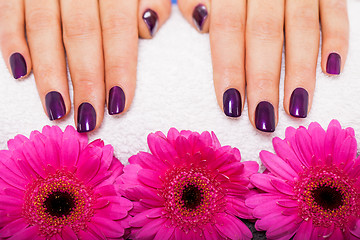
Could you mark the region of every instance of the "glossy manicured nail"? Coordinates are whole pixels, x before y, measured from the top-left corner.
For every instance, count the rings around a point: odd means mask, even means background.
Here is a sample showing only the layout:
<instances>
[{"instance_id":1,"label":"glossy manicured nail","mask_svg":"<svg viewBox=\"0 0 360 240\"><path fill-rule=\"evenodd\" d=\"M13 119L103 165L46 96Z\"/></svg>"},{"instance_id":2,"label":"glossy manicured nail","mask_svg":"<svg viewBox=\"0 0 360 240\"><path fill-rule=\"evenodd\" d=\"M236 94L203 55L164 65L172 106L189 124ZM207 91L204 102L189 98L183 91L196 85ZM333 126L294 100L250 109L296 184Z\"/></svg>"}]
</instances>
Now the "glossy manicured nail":
<instances>
[{"instance_id":1,"label":"glossy manicured nail","mask_svg":"<svg viewBox=\"0 0 360 240\"><path fill-rule=\"evenodd\" d=\"M261 101L257 106L255 112L255 124L257 129L264 132L274 132L275 130L275 115L274 108L272 104L266 101Z\"/></svg>"},{"instance_id":2,"label":"glossy manicured nail","mask_svg":"<svg viewBox=\"0 0 360 240\"><path fill-rule=\"evenodd\" d=\"M26 62L23 56L19 53L15 53L11 55L9 60L13 76L16 79L18 79L26 75L27 73L27 67Z\"/></svg>"},{"instance_id":3,"label":"glossy manicured nail","mask_svg":"<svg viewBox=\"0 0 360 240\"><path fill-rule=\"evenodd\" d=\"M91 104L86 102L85 102L81 104L78 109L77 124L77 131L80 132L87 132L91 131L95 128L96 124L96 114L95 110Z\"/></svg>"},{"instance_id":4,"label":"glossy manicured nail","mask_svg":"<svg viewBox=\"0 0 360 240\"><path fill-rule=\"evenodd\" d=\"M50 91L52 92L47 93L45 97L45 103L48 116L50 120L55 120L60 118L64 116L66 112L66 110L64 102L62 95L58 92L54 91Z\"/></svg>"},{"instance_id":5,"label":"glossy manicured nail","mask_svg":"<svg viewBox=\"0 0 360 240\"><path fill-rule=\"evenodd\" d=\"M193 19L195 25L199 31L202 31L204 23L207 18L208 14L208 12L205 5L201 4L200 4L195 7L195 8L192 15Z\"/></svg>"},{"instance_id":6,"label":"glossy manicured nail","mask_svg":"<svg viewBox=\"0 0 360 240\"><path fill-rule=\"evenodd\" d=\"M239 91L233 88L229 88L231 89L226 90L224 94L223 95L223 109L226 116L233 117L239 117L241 114L242 101L241 98Z\"/></svg>"},{"instance_id":7,"label":"glossy manicured nail","mask_svg":"<svg viewBox=\"0 0 360 240\"><path fill-rule=\"evenodd\" d=\"M151 35L152 36L154 35L157 29L158 23L158 16L156 12L150 9L147 9L144 13L142 17L144 21L148 28Z\"/></svg>"},{"instance_id":8,"label":"glossy manicured nail","mask_svg":"<svg viewBox=\"0 0 360 240\"><path fill-rule=\"evenodd\" d=\"M125 96L124 92L121 87L115 86L110 89L109 94L108 113L111 115L118 114L122 112L123 112L125 105Z\"/></svg>"},{"instance_id":9,"label":"glossy manicured nail","mask_svg":"<svg viewBox=\"0 0 360 240\"><path fill-rule=\"evenodd\" d=\"M299 118L305 118L307 117L308 103L308 92L303 88L296 88L293 92L290 99L289 111L292 116Z\"/></svg>"},{"instance_id":10,"label":"glossy manicured nail","mask_svg":"<svg viewBox=\"0 0 360 240\"><path fill-rule=\"evenodd\" d=\"M328 74L338 75L340 74L341 64L341 58L339 54L337 53L331 53L328 57L327 63L326 70Z\"/></svg>"}]
</instances>

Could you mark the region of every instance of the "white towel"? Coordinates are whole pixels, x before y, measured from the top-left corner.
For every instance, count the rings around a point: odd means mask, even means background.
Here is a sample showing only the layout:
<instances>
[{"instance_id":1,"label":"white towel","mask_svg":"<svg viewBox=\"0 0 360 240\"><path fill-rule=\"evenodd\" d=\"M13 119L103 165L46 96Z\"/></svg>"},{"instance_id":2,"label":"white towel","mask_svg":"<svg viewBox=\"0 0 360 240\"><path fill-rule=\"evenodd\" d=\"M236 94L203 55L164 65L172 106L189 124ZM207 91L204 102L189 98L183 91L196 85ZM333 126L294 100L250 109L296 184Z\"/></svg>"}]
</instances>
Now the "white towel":
<instances>
[{"instance_id":1,"label":"white towel","mask_svg":"<svg viewBox=\"0 0 360 240\"><path fill-rule=\"evenodd\" d=\"M343 73L338 77L328 77L322 73L319 63L317 69L317 80L315 94L311 111L306 119L296 119L287 115L282 107L283 96L284 62L282 68L280 88L279 123L274 133L263 133L255 130L249 122L246 103L241 117L237 119L231 119L225 116L217 104L214 91L212 76L212 67L208 34L199 34L183 18L177 6L173 5L172 14L170 18L152 40L140 40L139 45L138 77L135 98L129 111L121 116L109 116L106 112L101 128L89 134L90 141L99 138L104 140L106 144L113 144L115 151L115 155L125 164L130 156L140 151L148 151L146 140L148 133L156 131L162 131L167 132L170 127L175 127L180 130L184 129L196 131L214 131L223 145L230 145L240 149L244 161L252 160L260 162L258 155L261 150L273 151L272 138L276 136L284 137L286 127L308 126L310 122L316 121L326 128L331 119L338 119L343 127L354 127L358 141L360 138L360 0L349 0L348 5L350 21L350 46L347 62ZM43 126L57 124L63 129L68 125L74 125L74 109L72 109L70 115L63 120L54 122L49 121L43 110L36 88L33 75L23 80L14 80L8 71L3 60L0 61L0 149L5 149L7 140L20 133L28 136L32 130L41 130Z\"/></svg>"}]
</instances>

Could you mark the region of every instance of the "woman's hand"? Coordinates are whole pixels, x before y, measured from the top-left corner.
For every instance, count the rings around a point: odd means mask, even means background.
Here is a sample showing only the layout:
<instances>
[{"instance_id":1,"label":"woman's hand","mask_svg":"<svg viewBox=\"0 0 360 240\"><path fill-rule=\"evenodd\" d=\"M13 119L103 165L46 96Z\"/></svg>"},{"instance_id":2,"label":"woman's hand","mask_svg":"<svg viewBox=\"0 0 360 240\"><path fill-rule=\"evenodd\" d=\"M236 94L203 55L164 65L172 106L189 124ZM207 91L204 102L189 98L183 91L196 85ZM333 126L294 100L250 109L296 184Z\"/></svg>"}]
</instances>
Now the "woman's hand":
<instances>
[{"instance_id":1,"label":"woman's hand","mask_svg":"<svg viewBox=\"0 0 360 240\"><path fill-rule=\"evenodd\" d=\"M51 120L62 118L70 111L71 101L70 102L66 65L67 58L74 92L75 121L79 132L86 132L94 130L101 124L104 112L104 104L106 99L109 115L118 114L128 109L132 101L135 92L138 41L138 37L151 38L170 15L171 5L170 0L81 0L0 0L0 44L2 53L9 69L13 74L14 78L18 79L26 76L33 70L39 94L45 111Z\"/></svg>"},{"instance_id":2,"label":"woman's hand","mask_svg":"<svg viewBox=\"0 0 360 240\"><path fill-rule=\"evenodd\" d=\"M179 7L186 19L200 32L209 32L212 56L215 89L218 103L228 117L239 117L244 105L245 87L246 83L249 116L251 123L258 129L265 132L273 132L278 120L279 84L284 36L285 36L285 79L284 108L287 113L294 117L305 118L311 107L315 84L317 62L320 38L320 30L319 19L321 23L322 37L321 65L323 72L330 75L338 75L342 71L347 55L349 29L346 0L231 0L178 0Z\"/></svg>"}]
</instances>

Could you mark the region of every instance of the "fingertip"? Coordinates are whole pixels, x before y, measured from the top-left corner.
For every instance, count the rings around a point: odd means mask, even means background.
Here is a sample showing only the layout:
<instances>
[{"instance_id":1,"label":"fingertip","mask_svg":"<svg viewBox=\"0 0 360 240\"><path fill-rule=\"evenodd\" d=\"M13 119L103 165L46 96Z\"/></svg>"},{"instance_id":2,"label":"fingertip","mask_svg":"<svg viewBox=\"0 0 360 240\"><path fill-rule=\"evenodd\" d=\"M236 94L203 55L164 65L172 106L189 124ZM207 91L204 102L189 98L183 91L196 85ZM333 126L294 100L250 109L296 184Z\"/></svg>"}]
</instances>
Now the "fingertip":
<instances>
[{"instance_id":1,"label":"fingertip","mask_svg":"<svg viewBox=\"0 0 360 240\"><path fill-rule=\"evenodd\" d=\"M209 32L210 20L209 22L210 14L210 2L207 0L179 0L178 3L179 8L185 18L198 32L203 33L207 33Z\"/></svg>"}]
</instances>

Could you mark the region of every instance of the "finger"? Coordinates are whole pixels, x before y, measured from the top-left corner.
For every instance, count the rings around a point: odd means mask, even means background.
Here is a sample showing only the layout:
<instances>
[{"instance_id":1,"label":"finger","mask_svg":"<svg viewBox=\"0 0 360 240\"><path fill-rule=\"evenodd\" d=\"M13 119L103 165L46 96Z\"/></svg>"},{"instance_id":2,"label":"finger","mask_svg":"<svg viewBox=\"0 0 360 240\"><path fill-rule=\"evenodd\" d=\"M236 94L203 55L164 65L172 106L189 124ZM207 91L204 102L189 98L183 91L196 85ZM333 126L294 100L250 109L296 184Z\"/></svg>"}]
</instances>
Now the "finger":
<instances>
[{"instance_id":1,"label":"finger","mask_svg":"<svg viewBox=\"0 0 360 240\"><path fill-rule=\"evenodd\" d=\"M183 15L188 22L196 29L200 32L205 33L209 31L209 27L210 23L209 19L210 11L209 13L210 7L210 1L208 0L179 0L178 2L178 6Z\"/></svg>"},{"instance_id":2,"label":"finger","mask_svg":"<svg viewBox=\"0 0 360 240\"><path fill-rule=\"evenodd\" d=\"M312 98L315 86L316 72L316 65L318 57L319 41L320 37L319 16L319 5L318 1L310 0L287 0L286 3L285 20L286 46L286 60L284 104L284 108L287 113L295 117L301 118L305 118L311 106Z\"/></svg>"},{"instance_id":3,"label":"finger","mask_svg":"<svg viewBox=\"0 0 360 240\"><path fill-rule=\"evenodd\" d=\"M247 14L246 37L246 68L247 90L249 113L249 117L251 122L258 130L266 132L273 132L277 123L278 95L278 88L279 84L283 38L284 8L284 0L276 0L272 1L260 0L252 0L248 1Z\"/></svg>"},{"instance_id":4,"label":"finger","mask_svg":"<svg viewBox=\"0 0 360 240\"><path fill-rule=\"evenodd\" d=\"M332 75L339 75L343 68L347 57L348 48L349 40L349 26L347 10L347 0L320 0L320 12L322 31L322 57L321 64L323 72Z\"/></svg>"},{"instance_id":5,"label":"finger","mask_svg":"<svg viewBox=\"0 0 360 240\"><path fill-rule=\"evenodd\" d=\"M140 0L139 7L138 19L139 29L139 37L148 39L152 38L158 30L165 22L169 18L171 11L171 1L167 0Z\"/></svg>"},{"instance_id":6,"label":"finger","mask_svg":"<svg viewBox=\"0 0 360 240\"><path fill-rule=\"evenodd\" d=\"M12 74L15 79L19 79L29 74L31 70L32 65L29 51L25 36L25 28L24 9L24 5L22 0L14 0L10 1L6 0L0 0L0 7L1 11L0 18L0 45L2 54L7 66L9 70Z\"/></svg>"},{"instance_id":7,"label":"finger","mask_svg":"<svg viewBox=\"0 0 360 240\"><path fill-rule=\"evenodd\" d=\"M40 98L43 104L44 109L47 113L50 120L55 120L64 116L70 109L70 101L69 97L66 70L64 51L63 47L61 34L60 13L59 5L57 0L25 0L26 14L26 26L29 45L34 66L34 74Z\"/></svg>"},{"instance_id":8,"label":"finger","mask_svg":"<svg viewBox=\"0 0 360 240\"><path fill-rule=\"evenodd\" d=\"M98 8L98 0L81 1L61 0L61 8L63 28L63 38L67 53L69 66L74 89L74 105L77 110L75 116L78 132L88 132L93 130L99 126L103 118L105 98L104 70L102 46L101 29Z\"/></svg>"},{"instance_id":9,"label":"finger","mask_svg":"<svg viewBox=\"0 0 360 240\"><path fill-rule=\"evenodd\" d=\"M211 5L210 34L210 39L213 67L213 74L215 91L218 103L228 117L239 117L241 114L245 93L245 80L244 61L245 51L244 53L245 43L244 34L246 14L246 1L244 0L235 1L231 0L214 0Z\"/></svg>"},{"instance_id":10,"label":"finger","mask_svg":"<svg viewBox=\"0 0 360 240\"><path fill-rule=\"evenodd\" d=\"M108 113L111 115L118 114L127 110L131 103L134 95L136 83L136 73L138 41L138 26L137 22L138 6L137 1L115 0L100 0L100 11L103 37L103 41L105 64L105 73L106 91L108 94L107 102L108 108Z\"/></svg>"}]
</instances>

